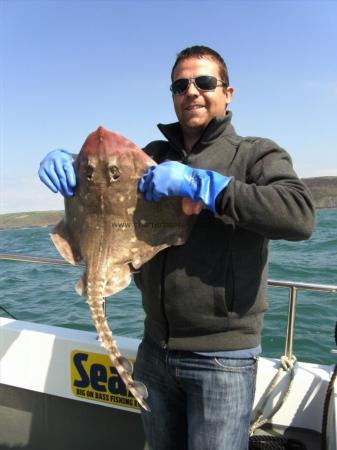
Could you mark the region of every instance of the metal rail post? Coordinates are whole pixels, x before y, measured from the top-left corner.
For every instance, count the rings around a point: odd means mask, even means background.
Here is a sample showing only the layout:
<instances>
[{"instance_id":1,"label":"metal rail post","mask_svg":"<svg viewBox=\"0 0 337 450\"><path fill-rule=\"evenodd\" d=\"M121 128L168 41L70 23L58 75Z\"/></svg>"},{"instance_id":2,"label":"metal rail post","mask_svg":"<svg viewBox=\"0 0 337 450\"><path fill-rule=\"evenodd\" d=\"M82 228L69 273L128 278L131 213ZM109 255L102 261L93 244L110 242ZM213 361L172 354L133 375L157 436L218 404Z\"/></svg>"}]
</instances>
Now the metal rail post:
<instances>
[{"instance_id":1,"label":"metal rail post","mask_svg":"<svg viewBox=\"0 0 337 450\"><path fill-rule=\"evenodd\" d=\"M290 360L293 356L293 345L295 325L296 310L297 302L297 288L293 286L289 288L288 318L287 323L287 329L285 347L285 356Z\"/></svg>"}]
</instances>

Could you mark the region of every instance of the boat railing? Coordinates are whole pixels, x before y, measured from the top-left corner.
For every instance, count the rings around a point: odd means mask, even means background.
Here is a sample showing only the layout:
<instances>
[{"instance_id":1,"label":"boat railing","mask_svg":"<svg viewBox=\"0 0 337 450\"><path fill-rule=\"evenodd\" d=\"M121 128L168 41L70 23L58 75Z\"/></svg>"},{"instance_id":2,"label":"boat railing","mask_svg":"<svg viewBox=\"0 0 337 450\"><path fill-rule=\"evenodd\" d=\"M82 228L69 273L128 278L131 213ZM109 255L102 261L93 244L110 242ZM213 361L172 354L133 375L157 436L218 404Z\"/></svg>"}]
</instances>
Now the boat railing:
<instances>
[{"instance_id":1,"label":"boat railing","mask_svg":"<svg viewBox=\"0 0 337 450\"><path fill-rule=\"evenodd\" d=\"M328 285L322 284L301 282L291 281L285 281L269 279L268 282L268 287L279 288L285 288L289 290L288 311L287 330L286 335L284 356L290 361L293 357L293 344L294 338L295 322L297 302L297 295L299 290L308 291L324 292L333 293L337 293L337 285Z\"/></svg>"},{"instance_id":2,"label":"boat railing","mask_svg":"<svg viewBox=\"0 0 337 450\"><path fill-rule=\"evenodd\" d=\"M285 345L285 350L284 354L287 360L291 360L293 357L293 347L295 324L297 301L297 295L299 290L334 293L337 293L337 285L330 285L311 283L292 281L286 281L270 279L268 281L268 287L275 288L285 288L289 290L288 313L287 327ZM68 262L60 258L43 257L30 255L0 253L0 260L8 260L52 265L71 266Z\"/></svg>"}]
</instances>

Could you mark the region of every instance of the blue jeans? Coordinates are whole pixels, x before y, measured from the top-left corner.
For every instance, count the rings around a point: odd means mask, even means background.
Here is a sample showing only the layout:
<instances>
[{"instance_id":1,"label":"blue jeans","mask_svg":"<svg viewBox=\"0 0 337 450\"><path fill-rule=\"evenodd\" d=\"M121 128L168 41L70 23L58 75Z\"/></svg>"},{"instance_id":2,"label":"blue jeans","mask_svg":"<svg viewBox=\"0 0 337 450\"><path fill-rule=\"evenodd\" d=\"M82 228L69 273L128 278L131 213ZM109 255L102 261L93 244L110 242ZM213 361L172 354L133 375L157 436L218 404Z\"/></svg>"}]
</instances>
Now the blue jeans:
<instances>
[{"instance_id":1,"label":"blue jeans","mask_svg":"<svg viewBox=\"0 0 337 450\"><path fill-rule=\"evenodd\" d=\"M135 368L134 379L144 382L149 392L148 402L152 412L141 411L146 440L151 450L248 450L250 416L254 399L257 364L255 359L239 359L217 358L199 355L192 352L164 350L151 341L145 338L139 346Z\"/></svg>"}]
</instances>

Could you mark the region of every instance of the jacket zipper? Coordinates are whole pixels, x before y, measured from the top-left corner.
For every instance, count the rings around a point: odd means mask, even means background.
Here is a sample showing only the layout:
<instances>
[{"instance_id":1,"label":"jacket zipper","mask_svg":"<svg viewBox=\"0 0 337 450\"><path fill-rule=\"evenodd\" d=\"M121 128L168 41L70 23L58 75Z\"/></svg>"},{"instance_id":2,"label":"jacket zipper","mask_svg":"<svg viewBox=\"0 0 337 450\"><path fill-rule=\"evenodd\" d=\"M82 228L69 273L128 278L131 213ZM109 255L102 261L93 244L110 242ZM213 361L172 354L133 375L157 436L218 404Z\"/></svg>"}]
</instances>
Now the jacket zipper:
<instances>
[{"instance_id":1,"label":"jacket zipper","mask_svg":"<svg viewBox=\"0 0 337 450\"><path fill-rule=\"evenodd\" d=\"M161 302L163 314L166 324L166 328L167 332L166 332L164 348L167 348L167 346L170 334L169 327L169 323L168 318L166 313L165 302L165 283L166 263L167 257L169 249L168 247L167 249L163 251L165 252L163 260L162 270L161 277Z\"/></svg>"},{"instance_id":2,"label":"jacket zipper","mask_svg":"<svg viewBox=\"0 0 337 450\"><path fill-rule=\"evenodd\" d=\"M166 263L169 250L169 249L168 247L165 251L164 249L165 254L164 254L162 270L161 277L161 303L162 307L163 315L165 319L167 332L165 338L165 343L163 347L165 349L167 349L170 335L170 330L169 321L166 313L165 302L165 283ZM181 157L181 162L184 164L188 164L188 153L183 149L179 149L176 147L171 143L172 147L177 151L178 151Z\"/></svg>"}]
</instances>

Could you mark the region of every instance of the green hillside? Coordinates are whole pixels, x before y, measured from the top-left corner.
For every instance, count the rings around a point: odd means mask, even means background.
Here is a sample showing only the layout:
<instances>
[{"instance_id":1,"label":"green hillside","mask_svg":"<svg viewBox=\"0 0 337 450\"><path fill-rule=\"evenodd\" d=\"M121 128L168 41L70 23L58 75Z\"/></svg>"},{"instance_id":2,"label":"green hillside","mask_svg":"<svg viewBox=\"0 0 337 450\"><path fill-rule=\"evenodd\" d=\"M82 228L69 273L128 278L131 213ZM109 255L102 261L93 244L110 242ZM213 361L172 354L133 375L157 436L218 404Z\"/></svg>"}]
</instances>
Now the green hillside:
<instances>
[{"instance_id":1,"label":"green hillside","mask_svg":"<svg viewBox=\"0 0 337 450\"><path fill-rule=\"evenodd\" d=\"M6 214L0 214L0 229L15 228L38 227L44 227L55 224L61 219L63 215L63 211L41 211L37 212L26 212Z\"/></svg>"}]
</instances>

